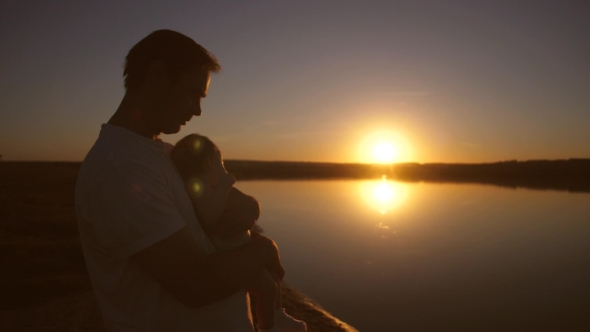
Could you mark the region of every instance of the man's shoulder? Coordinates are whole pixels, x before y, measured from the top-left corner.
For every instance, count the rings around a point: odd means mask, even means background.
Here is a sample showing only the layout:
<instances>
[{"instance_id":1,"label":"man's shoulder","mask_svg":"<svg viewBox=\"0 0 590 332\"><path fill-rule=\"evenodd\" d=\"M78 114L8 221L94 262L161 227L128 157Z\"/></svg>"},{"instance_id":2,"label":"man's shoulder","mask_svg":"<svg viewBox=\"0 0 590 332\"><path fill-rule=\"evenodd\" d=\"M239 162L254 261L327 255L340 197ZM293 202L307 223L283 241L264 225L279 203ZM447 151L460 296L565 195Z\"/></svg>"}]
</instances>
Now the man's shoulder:
<instances>
[{"instance_id":1,"label":"man's shoulder","mask_svg":"<svg viewBox=\"0 0 590 332\"><path fill-rule=\"evenodd\" d=\"M103 125L101 132L87 156L89 162L107 163L113 166L135 164L140 167L148 167L157 166L159 161L164 157L163 148L159 143L155 142L124 129L108 125Z\"/></svg>"},{"instance_id":2,"label":"man's shoulder","mask_svg":"<svg viewBox=\"0 0 590 332\"><path fill-rule=\"evenodd\" d=\"M161 151L157 149L157 145L153 146L142 144L119 135L110 135L102 132L88 153L84 160L78 178L79 185L92 185L111 178L124 179L135 182L163 181L166 176L167 168L165 156Z\"/></svg>"}]
</instances>

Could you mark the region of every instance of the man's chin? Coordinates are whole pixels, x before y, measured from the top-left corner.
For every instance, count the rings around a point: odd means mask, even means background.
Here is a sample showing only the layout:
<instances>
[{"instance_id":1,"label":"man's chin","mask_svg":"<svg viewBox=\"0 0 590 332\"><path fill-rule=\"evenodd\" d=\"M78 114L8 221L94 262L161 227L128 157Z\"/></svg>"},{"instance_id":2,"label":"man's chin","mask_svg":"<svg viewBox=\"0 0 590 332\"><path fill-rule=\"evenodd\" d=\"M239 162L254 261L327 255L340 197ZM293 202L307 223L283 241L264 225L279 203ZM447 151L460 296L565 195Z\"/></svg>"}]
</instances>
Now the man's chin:
<instances>
[{"instance_id":1,"label":"man's chin","mask_svg":"<svg viewBox=\"0 0 590 332\"><path fill-rule=\"evenodd\" d=\"M166 135L178 133L181 130L182 126L180 125L174 125L176 126L171 126L167 128L163 128L161 132L164 134L168 134Z\"/></svg>"}]
</instances>

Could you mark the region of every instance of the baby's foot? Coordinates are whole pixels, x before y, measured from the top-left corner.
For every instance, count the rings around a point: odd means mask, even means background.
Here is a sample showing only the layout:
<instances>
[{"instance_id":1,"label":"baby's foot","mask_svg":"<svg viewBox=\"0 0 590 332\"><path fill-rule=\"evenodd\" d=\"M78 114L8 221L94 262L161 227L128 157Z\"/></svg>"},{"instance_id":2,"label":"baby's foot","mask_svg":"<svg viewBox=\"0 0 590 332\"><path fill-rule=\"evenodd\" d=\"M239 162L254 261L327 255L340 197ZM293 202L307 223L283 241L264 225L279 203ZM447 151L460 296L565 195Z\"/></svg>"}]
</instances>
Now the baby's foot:
<instances>
[{"instance_id":1,"label":"baby's foot","mask_svg":"<svg viewBox=\"0 0 590 332\"><path fill-rule=\"evenodd\" d=\"M280 327L284 332L307 332L307 326L305 322L294 318L286 313L284 308L275 310L274 316L276 326Z\"/></svg>"}]
</instances>

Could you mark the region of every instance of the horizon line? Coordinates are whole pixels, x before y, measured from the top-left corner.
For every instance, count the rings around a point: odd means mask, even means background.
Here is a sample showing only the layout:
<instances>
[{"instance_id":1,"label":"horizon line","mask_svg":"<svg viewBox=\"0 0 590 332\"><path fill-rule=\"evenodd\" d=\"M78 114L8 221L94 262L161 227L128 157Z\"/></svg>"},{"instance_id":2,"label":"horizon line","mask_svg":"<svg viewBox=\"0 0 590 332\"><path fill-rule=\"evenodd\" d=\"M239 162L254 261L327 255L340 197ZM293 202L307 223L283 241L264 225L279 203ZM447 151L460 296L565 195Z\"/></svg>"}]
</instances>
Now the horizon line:
<instances>
[{"instance_id":1,"label":"horizon line","mask_svg":"<svg viewBox=\"0 0 590 332\"><path fill-rule=\"evenodd\" d=\"M380 166L407 165L457 165L475 165L492 164L516 162L536 162L567 161L590 161L590 156L588 157L576 157L553 159L509 159L484 162L426 162L408 161L404 162L382 163L345 162L317 161L304 161L270 160L237 159L225 159L224 162L251 162L274 163L294 163L317 164L327 164L350 165L376 165ZM0 163L6 162L11 163L82 163L83 160L78 161L56 160L0 160Z\"/></svg>"}]
</instances>

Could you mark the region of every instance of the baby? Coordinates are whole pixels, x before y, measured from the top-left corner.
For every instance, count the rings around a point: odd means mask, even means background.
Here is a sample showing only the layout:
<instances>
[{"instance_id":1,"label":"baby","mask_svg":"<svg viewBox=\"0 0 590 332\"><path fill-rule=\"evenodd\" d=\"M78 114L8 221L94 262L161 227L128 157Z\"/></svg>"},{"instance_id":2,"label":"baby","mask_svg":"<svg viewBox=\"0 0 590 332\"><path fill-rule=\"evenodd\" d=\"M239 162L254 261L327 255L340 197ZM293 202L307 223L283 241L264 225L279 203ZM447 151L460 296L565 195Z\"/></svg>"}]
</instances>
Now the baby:
<instances>
[{"instance_id":1,"label":"baby","mask_svg":"<svg viewBox=\"0 0 590 332\"><path fill-rule=\"evenodd\" d=\"M216 247L220 250L228 250L244 244L252 240L250 231L259 217L260 211L259 205L256 199L244 194L233 186L235 178L225 170L220 150L208 137L192 134L185 137L176 144L170 153L173 161L186 184L198 221ZM303 332L307 331L306 323L289 316L282 307L280 288L280 282L282 276L273 275L265 268L246 288L248 292L256 297L256 306L255 310L259 331L286 332Z\"/></svg>"}]
</instances>

